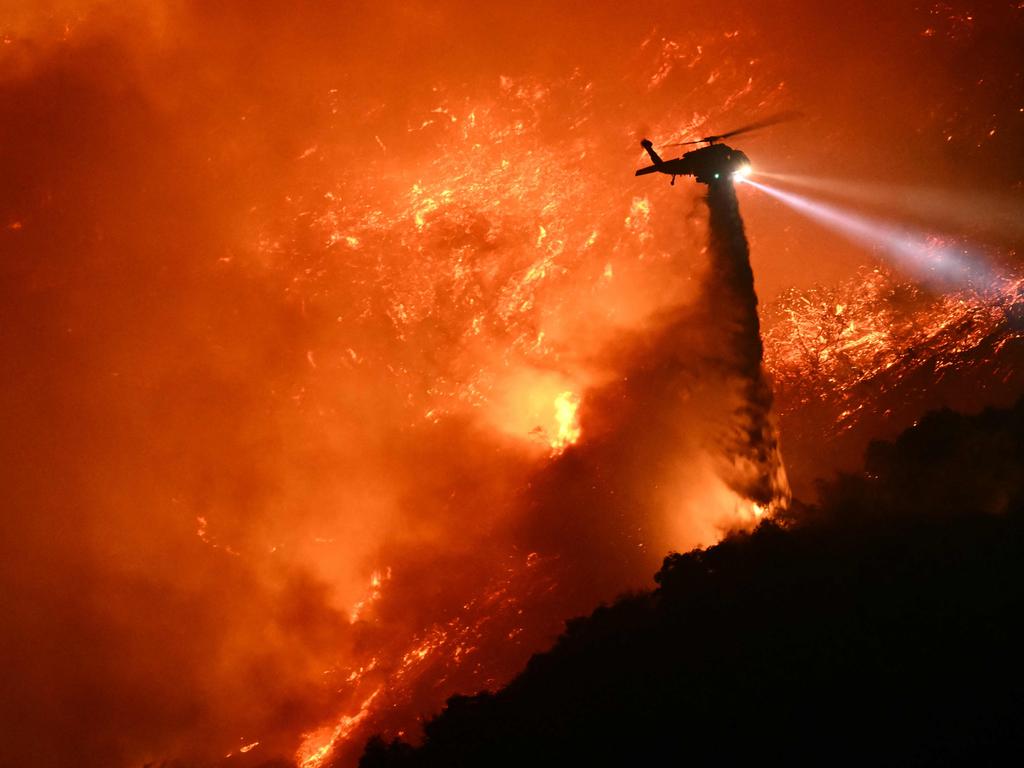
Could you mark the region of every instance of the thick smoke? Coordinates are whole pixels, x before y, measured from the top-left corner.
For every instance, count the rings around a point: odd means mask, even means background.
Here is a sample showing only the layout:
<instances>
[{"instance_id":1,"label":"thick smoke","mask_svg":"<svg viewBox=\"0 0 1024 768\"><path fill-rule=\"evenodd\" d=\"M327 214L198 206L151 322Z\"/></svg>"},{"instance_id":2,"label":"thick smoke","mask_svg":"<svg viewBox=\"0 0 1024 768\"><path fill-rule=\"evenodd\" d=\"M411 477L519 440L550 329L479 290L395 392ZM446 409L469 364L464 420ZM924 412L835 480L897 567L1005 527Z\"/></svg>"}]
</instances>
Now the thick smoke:
<instances>
[{"instance_id":1,"label":"thick smoke","mask_svg":"<svg viewBox=\"0 0 1024 768\"><path fill-rule=\"evenodd\" d=\"M629 176L641 124L665 141L730 127L826 93L843 93L820 120L851 128L819 145L815 126L761 136L758 153L875 162L878 132L850 151L845 142L878 125L850 113L850 104L917 106L967 100L946 87L970 54L934 65L937 40L918 35L928 15L900 9L835 21L835 10L808 1L799 20L735 4L708 15L703 5L653 4L645 14L625 14L620 3L593 3L586 14L555 4L244 2L59 0L5 5L0 18L0 253L4 527L0 548L5 735L0 764L118 768L178 758L190 765L290 760L306 732L341 722L382 686L373 715L395 730L410 729L450 693L498 685L571 614L644 580L667 549L714 541L735 518L736 502L765 496L752 482L758 421L737 404L765 402L711 307L695 301L704 290L706 218L680 189ZM799 235L744 203L755 241L760 292L833 274L849 266L825 248L799 263L786 252ZM552 458L553 400L567 390L580 397L581 442ZM948 152L941 109L924 125L900 112L886 130L924 130L912 161ZM1007 171L1008 130L969 159L988 184ZM820 68L840 46L837 35L859 40L846 67ZM960 83L965 95L994 80L979 63ZM883 76L875 82L850 76L874 61ZM448 631L447 657L423 644ZM743 461L722 466L723 446ZM986 101L976 128L993 114Z\"/></svg>"},{"instance_id":2,"label":"thick smoke","mask_svg":"<svg viewBox=\"0 0 1024 768\"><path fill-rule=\"evenodd\" d=\"M588 445L549 466L548 450L494 428L501 417L448 402L443 417L425 419L426 393L484 364L502 372L461 329L456 290L443 288L453 251L478 264L464 304L484 307L496 343L546 329L514 326L523 305L555 300L529 288L539 227L531 212L494 213L478 207L493 193L435 213L419 199L410 220L358 231L359 248L343 240L330 252L312 238L289 250L277 219L308 220L282 193L306 184L311 91L296 82L317 69L283 40L252 84L242 80L237 52L250 50L260 19L234 30L235 16L225 7L218 14L160 18L134 38L128 20L74 15L41 50L19 39L2 86L5 355L11 374L2 382L10 416L3 440L12 534L4 542L3 584L10 620L5 626L10 672L3 710L12 727L3 763L130 765L173 757L203 763L259 741L244 760L294 753L303 732L359 706L376 684L394 681L412 644L500 582L506 562L521 568L531 554L559 566L538 583L534 614L510 604L508 632L521 631L511 651L485 637L462 676L398 693L398 729L454 691L500 681L556 631L563 617L644 578L666 548L716 539L732 498L722 493L722 520L689 515L715 475L703 464L707 427L683 402L676 369L700 335L693 324L667 348L638 300L615 318L637 342L606 353L609 329L580 345L596 375L635 382L623 388L596 386L581 415ZM681 283L688 268L643 243L664 241L648 203L627 190L584 231L565 230L581 242L604 230L619 277L604 293L641 291L652 279L629 275L670 269ZM581 488L606 471L608 499L582 494L575 509L563 504L570 486L544 482L572 465ZM533 109L534 90L512 86L502 131ZM391 569L381 593L353 620L352 605L367 600L371 571ZM512 160L531 174L531 146L508 135ZM378 677L356 690L345 686L351 669L372 666ZM405 121L378 127L382 144L400 146ZM386 197L405 181L374 165ZM187 46L166 37L162 23L197 35ZM688 290L677 286L658 298L673 307ZM667 372L653 387L641 374L644 365ZM430 113L431 101L417 96L409 114ZM612 569L594 555L621 551ZM424 313L419 289L441 306ZM525 400L510 375L509 400ZM365 204L351 181L351 208ZM588 256L600 276L609 262ZM545 220L548 241L563 233ZM622 177L621 155L607 164ZM418 174L432 170L410 154ZM359 155L344 143L340 157Z\"/></svg>"}]
</instances>

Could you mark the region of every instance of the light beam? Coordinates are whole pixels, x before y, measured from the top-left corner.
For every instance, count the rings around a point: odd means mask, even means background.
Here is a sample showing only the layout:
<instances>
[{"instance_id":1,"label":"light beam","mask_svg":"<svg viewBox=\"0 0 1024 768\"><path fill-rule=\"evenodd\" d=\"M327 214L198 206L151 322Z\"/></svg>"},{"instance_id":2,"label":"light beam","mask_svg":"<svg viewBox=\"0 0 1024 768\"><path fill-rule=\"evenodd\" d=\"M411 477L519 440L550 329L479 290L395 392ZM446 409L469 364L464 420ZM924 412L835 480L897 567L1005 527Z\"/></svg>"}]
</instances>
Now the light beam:
<instances>
[{"instance_id":1,"label":"light beam","mask_svg":"<svg viewBox=\"0 0 1024 768\"><path fill-rule=\"evenodd\" d=\"M911 215L969 231L981 231L1015 237L1024 236L1024 199L974 191L952 191L933 187L826 178L795 174L774 173L759 171L759 177L774 179L800 188L816 190L838 198L903 211Z\"/></svg>"},{"instance_id":2,"label":"light beam","mask_svg":"<svg viewBox=\"0 0 1024 768\"><path fill-rule=\"evenodd\" d=\"M921 278L937 279L942 282L972 283L978 280L988 285L994 277L986 266L961 246L951 245L949 238L913 229L859 214L825 203L760 183L749 178L739 178L735 181L750 185L854 241L872 247L898 259L900 265Z\"/></svg>"}]
</instances>

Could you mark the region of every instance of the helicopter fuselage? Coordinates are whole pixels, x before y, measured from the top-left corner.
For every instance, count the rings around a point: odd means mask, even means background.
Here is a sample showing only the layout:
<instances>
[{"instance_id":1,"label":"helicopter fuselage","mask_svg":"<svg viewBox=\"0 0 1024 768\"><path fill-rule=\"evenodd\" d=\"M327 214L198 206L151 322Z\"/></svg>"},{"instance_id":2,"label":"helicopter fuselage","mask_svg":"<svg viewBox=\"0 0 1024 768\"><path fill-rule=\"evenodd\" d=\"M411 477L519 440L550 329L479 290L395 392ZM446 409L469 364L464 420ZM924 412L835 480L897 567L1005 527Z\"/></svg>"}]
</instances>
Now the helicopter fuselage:
<instances>
[{"instance_id":1,"label":"helicopter fuselage","mask_svg":"<svg viewBox=\"0 0 1024 768\"><path fill-rule=\"evenodd\" d=\"M732 180L736 174L742 174L750 169L750 162L745 153L720 143L712 143L705 147L688 152L677 158L664 160L654 151L652 143L645 139L641 144L654 161L653 165L636 171L635 175L639 176L657 172L669 175L673 177L684 175L693 175L699 183L709 184L722 180Z\"/></svg>"}]
</instances>

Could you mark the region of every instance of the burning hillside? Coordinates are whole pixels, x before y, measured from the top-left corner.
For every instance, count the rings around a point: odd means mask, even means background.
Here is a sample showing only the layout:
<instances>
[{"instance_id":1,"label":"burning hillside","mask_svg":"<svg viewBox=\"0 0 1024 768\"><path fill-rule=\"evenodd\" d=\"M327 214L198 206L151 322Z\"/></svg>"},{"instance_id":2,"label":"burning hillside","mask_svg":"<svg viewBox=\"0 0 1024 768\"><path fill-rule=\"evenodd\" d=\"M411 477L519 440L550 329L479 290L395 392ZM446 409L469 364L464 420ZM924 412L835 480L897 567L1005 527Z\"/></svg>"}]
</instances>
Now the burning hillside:
<instances>
[{"instance_id":1,"label":"burning hillside","mask_svg":"<svg viewBox=\"0 0 1024 768\"><path fill-rule=\"evenodd\" d=\"M946 292L928 290L885 269L871 268L831 289L789 290L766 308L766 357L771 370L792 474L804 498L812 496L810 481L825 475L825 468L849 470L856 466L869 440L891 436L929 409L948 406L972 412L990 403L1009 404L1024 390L1024 283L1018 278L1001 278L989 285ZM831 447L826 460L819 453L823 440Z\"/></svg>"},{"instance_id":2,"label":"burning hillside","mask_svg":"<svg viewBox=\"0 0 1024 768\"><path fill-rule=\"evenodd\" d=\"M975 14L943 4L880 9L874 16L806 1L792 18L734 2L714 11L665 2L625 16L619 3L594 3L585 14L546 4L247 2L57 0L8 4L0 18L0 281L6 427L2 439L8 523L0 559L7 689L0 712L10 725L0 764L101 767L353 763L368 733L416 735L421 716L436 711L448 695L499 686L556 636L566 618L647 581L666 551L713 543L786 495L760 357L749 272L725 289L701 191L630 177L643 135L671 144L799 107L809 118L751 139L752 162L874 170L881 140L894 133L918 138L886 156L887 171L913 169L923 184L982 183L1001 196L1017 183L1019 85L996 52L1016 51L1019 8ZM1006 294L924 293L884 270L865 286L841 282L875 258L739 189L759 296L768 301L766 360L780 390L783 450L792 443L798 484L834 468L814 450L818 425L853 424L884 400L894 426L912 422L920 410L902 395L962 369L957 391L974 393L968 359L1001 360L1013 347L997 313L1015 316ZM955 365L917 365L926 348ZM885 296L910 290L910 306Z\"/></svg>"},{"instance_id":3,"label":"burning hillside","mask_svg":"<svg viewBox=\"0 0 1024 768\"><path fill-rule=\"evenodd\" d=\"M709 548L667 557L653 591L628 595L570 623L551 651L533 657L523 673L501 690L452 698L443 714L425 724L426 741L416 750L403 741L372 740L360 765L364 768L466 765L664 764L686 759L700 764L757 762L767 755L786 763L813 764L842 743L836 763L957 765L976 761L998 762L1022 743L1017 704L1024 680L1018 649L1024 634L1019 612L1024 595L1024 399L1014 407L966 417L949 411L931 413L892 443L876 443L863 471L827 485L821 507L803 509Z\"/></svg>"}]
</instances>

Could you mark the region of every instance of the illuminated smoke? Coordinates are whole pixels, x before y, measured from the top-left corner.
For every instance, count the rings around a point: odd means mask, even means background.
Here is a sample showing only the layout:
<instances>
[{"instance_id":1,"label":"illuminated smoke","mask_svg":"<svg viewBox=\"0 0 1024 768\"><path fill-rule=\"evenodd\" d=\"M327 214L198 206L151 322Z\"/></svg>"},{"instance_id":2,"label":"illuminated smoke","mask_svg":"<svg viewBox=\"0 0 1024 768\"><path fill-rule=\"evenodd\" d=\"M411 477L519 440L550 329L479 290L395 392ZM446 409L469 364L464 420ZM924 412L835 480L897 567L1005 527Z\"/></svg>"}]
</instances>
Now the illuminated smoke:
<instances>
[{"instance_id":1,"label":"illuminated smoke","mask_svg":"<svg viewBox=\"0 0 1024 768\"><path fill-rule=\"evenodd\" d=\"M1024 237L1024 201L975 190L970 192L955 191L934 187L829 178L804 175L758 171L758 177L773 179L793 185L826 193L833 196L886 209L891 212L899 211L949 227L955 227L968 232L984 232L1011 237Z\"/></svg>"},{"instance_id":2,"label":"illuminated smoke","mask_svg":"<svg viewBox=\"0 0 1024 768\"><path fill-rule=\"evenodd\" d=\"M750 178L742 178L737 181L760 190L803 214L859 243L878 249L881 253L896 258L899 266L918 278L958 284L974 281L992 282L993 276L983 261L961 246L953 245L939 236L866 216L757 182Z\"/></svg>"}]
</instances>

